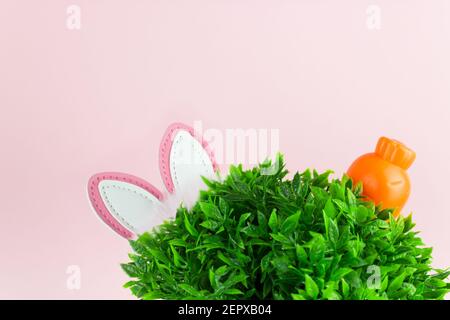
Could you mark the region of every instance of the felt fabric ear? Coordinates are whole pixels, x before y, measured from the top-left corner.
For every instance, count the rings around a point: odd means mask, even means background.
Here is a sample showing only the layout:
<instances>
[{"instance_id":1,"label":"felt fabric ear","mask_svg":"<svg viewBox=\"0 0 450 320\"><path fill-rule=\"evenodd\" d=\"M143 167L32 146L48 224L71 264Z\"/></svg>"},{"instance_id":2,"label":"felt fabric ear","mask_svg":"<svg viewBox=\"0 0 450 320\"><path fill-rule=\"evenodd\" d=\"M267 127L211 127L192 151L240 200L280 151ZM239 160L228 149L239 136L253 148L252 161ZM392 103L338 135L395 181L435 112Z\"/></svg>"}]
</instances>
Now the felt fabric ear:
<instances>
[{"instance_id":1,"label":"felt fabric ear","mask_svg":"<svg viewBox=\"0 0 450 320\"><path fill-rule=\"evenodd\" d=\"M218 168L213 155L206 142L202 138L197 136L193 129L185 124L175 123L168 127L160 146L160 172L165 185L169 193L177 193L177 198L181 198L185 205L189 205L197 199L199 190L204 187L202 176L208 178L214 178Z\"/></svg>"},{"instance_id":2,"label":"felt fabric ear","mask_svg":"<svg viewBox=\"0 0 450 320\"><path fill-rule=\"evenodd\" d=\"M217 169L217 165L212 154L209 149L207 143L200 138L195 136L194 130L186 125L178 123L172 125L167 129L160 146L160 169L163 180L168 192L173 194L169 197L164 197L160 191L144 180L134 176L122 173L107 172L94 175L89 181L88 186L89 197L92 205L98 216L117 233L125 238L130 239L160 224L165 220L175 216L176 210L181 203L188 207L198 199L199 191L205 187L201 177L214 178L214 174Z\"/></svg>"},{"instance_id":3,"label":"felt fabric ear","mask_svg":"<svg viewBox=\"0 0 450 320\"><path fill-rule=\"evenodd\" d=\"M162 223L167 216L164 215L164 211L162 203L163 196L160 191L144 180L134 176L122 173L107 172L94 175L89 181L88 188L89 198L94 209L100 218L115 231L120 235L128 239L130 239Z\"/></svg>"}]
</instances>

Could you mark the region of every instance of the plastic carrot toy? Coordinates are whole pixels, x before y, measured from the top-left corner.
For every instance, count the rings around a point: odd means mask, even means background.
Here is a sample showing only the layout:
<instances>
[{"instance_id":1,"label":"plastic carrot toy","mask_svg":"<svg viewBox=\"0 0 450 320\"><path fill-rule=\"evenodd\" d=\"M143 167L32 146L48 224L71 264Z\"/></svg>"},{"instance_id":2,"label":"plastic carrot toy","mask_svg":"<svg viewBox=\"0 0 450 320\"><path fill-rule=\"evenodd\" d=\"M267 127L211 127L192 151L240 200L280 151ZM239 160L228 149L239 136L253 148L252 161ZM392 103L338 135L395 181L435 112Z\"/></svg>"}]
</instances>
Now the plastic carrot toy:
<instances>
[{"instance_id":1,"label":"plastic carrot toy","mask_svg":"<svg viewBox=\"0 0 450 320\"><path fill-rule=\"evenodd\" d=\"M375 152L362 155L362 156L355 160L348 170L347 173L354 182L362 182L363 186L363 195L375 203L383 208L394 208L393 216L397 217L409 197L410 191L410 182L407 170L415 160L415 152L410 149L400 142L386 137L381 137L378 141Z\"/></svg>"}]
</instances>

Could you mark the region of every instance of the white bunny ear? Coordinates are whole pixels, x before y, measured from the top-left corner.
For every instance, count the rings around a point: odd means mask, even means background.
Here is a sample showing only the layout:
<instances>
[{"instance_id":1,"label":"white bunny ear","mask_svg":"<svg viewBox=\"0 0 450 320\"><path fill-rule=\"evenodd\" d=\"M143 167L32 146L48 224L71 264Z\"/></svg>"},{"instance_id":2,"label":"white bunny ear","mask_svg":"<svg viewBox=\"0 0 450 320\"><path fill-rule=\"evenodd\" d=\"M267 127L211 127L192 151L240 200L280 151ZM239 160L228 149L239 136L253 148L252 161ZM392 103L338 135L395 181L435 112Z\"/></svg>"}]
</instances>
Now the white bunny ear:
<instances>
[{"instance_id":1,"label":"white bunny ear","mask_svg":"<svg viewBox=\"0 0 450 320\"><path fill-rule=\"evenodd\" d=\"M100 218L115 231L122 236L129 239L146 231L162 223L165 218L163 206L161 202L163 197L162 193L150 184L142 179L127 174L119 173L102 173L94 175L89 181L88 188L90 202Z\"/></svg>"},{"instance_id":2,"label":"white bunny ear","mask_svg":"<svg viewBox=\"0 0 450 320\"><path fill-rule=\"evenodd\" d=\"M176 193L179 198L188 206L194 202L198 197L198 193L205 185L200 177L214 178L217 165L206 141L196 135L192 128L184 124L177 123L169 126L163 138L160 148L160 171L167 190L171 193Z\"/></svg>"}]
</instances>

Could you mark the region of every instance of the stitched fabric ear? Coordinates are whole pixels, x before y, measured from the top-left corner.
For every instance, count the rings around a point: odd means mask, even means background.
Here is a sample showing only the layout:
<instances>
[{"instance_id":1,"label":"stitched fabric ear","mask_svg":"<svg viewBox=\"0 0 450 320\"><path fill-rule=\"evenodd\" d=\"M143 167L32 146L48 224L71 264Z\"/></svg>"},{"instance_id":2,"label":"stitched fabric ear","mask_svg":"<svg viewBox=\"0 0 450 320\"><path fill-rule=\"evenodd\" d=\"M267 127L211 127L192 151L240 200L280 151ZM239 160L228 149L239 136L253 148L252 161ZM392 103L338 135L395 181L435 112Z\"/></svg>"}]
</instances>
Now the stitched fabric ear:
<instances>
[{"instance_id":1,"label":"stitched fabric ear","mask_svg":"<svg viewBox=\"0 0 450 320\"><path fill-rule=\"evenodd\" d=\"M128 239L140 234L163 222L165 218L162 202L163 197L161 192L146 181L131 175L120 173L101 173L93 176L89 181L88 186L89 198L94 209L100 218L118 234Z\"/></svg>"},{"instance_id":2,"label":"stitched fabric ear","mask_svg":"<svg viewBox=\"0 0 450 320\"><path fill-rule=\"evenodd\" d=\"M201 177L213 178L215 172L218 168L213 155L208 146L207 142L200 137L196 136L192 128L183 124L177 123L172 125L167 130L160 145L160 170L162 178L167 189L171 193L176 193L185 203L194 201L199 191L204 185Z\"/></svg>"}]
</instances>

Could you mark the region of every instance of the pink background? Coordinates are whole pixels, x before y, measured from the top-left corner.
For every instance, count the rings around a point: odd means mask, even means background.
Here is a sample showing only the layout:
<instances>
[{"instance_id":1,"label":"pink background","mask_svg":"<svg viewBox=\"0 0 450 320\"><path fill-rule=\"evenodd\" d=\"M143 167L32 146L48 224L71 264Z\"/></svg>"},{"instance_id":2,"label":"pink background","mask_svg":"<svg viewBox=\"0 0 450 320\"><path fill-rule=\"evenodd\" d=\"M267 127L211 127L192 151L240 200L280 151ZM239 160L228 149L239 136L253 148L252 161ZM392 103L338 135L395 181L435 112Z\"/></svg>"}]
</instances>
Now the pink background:
<instances>
[{"instance_id":1,"label":"pink background","mask_svg":"<svg viewBox=\"0 0 450 320\"><path fill-rule=\"evenodd\" d=\"M117 170L136 174L161 187L157 158L159 140L166 126L173 121L182 121L192 125L194 120L201 120L205 128L276 128L280 130L280 146L291 170L315 167L321 170L333 167L339 176L357 155L373 150L378 136L387 135L403 141L417 152L418 158L410 170L413 191L406 210L411 210L427 244L434 247L434 266L450 266L450 219L447 188L450 180L450 1L421 0L376 1L194 0L177 1L47 0L36 1L2 0L0 6L0 215L2 230L0 234L0 298L132 298L121 286L127 279L118 264L127 260L128 243L111 232L91 212L85 190L89 175L102 170ZM78 4L82 11L82 30L73 31L66 29L66 6ZM366 27L366 9L369 4L379 5L382 11L381 30L373 32ZM81 290L66 289L66 267L79 264L81 271Z\"/></svg>"}]
</instances>

